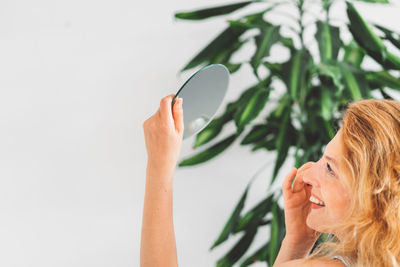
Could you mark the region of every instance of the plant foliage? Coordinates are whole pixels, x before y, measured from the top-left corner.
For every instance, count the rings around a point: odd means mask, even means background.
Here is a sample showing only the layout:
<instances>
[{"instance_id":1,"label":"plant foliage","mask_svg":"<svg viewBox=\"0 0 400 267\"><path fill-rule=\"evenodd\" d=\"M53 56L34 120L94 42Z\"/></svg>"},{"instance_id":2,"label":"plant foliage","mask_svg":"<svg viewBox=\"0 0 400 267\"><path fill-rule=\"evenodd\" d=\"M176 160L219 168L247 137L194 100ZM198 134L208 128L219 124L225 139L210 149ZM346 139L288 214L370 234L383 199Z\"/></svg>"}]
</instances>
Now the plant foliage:
<instances>
[{"instance_id":1,"label":"plant foliage","mask_svg":"<svg viewBox=\"0 0 400 267\"><path fill-rule=\"evenodd\" d=\"M249 65L258 82L243 91L236 101L228 103L223 114L216 118L196 136L194 148L199 149L212 141L214 144L179 163L179 167L196 165L207 161L219 155L239 139L242 146L251 146L252 151L263 149L276 152L276 158L269 184L273 184L282 165L288 157L294 157L297 169L307 161L316 161L323 155L322 147L332 139L340 125L341 111L349 102L372 97L374 92L386 99L392 99L387 89L400 90L400 57L396 56L400 50L400 35L384 26L368 23L357 10L355 1L346 1L344 13L348 19L348 23L334 24L330 14L331 7L341 0L293 0L276 2L266 1L245 1L192 11L175 13L176 18L190 20L202 20L229 14L257 3L260 7L260 12L248 14L234 20L227 20L226 28L184 66L182 71L215 63L225 64L232 74L237 72L244 63ZM240 266L248 266L257 261L263 261L272 266L279 250L281 242L285 234L284 213L281 207L277 204L281 194L276 192L266 194L265 198L244 214L243 209L249 189L250 182L210 250L225 242L230 236L241 233L241 238L216 264L221 267L230 266L240 262ZM299 12L294 24L277 25L267 19L270 12L275 12L283 5L294 5ZM245 256L260 227L269 225L270 239L261 247ZM256 47L254 54L246 62L232 62L232 55L248 42L252 42ZM274 45L289 50L290 58L283 62L272 62L270 52ZM320 4L322 18L314 16L312 23L304 24L310 5ZM252 123L259 116L266 105L273 102L276 108L269 112L262 122ZM217 141L225 125L232 122L236 125L236 131ZM270 99L270 92L277 91L277 79L285 86L285 91L280 94L278 101ZM304 40L304 32L313 24L316 30L313 40ZM367 69L363 63L368 59L377 62L379 70ZM293 36L289 37L282 34L283 27L294 32ZM388 0L364 0L364 2L387 4ZM340 38L344 33L351 36L350 42L345 42ZM311 53L310 44L317 42L318 51ZM267 70L264 76L259 74L262 68ZM294 155L289 155L290 148L294 148ZM250 37L244 38L245 33Z\"/></svg>"}]
</instances>

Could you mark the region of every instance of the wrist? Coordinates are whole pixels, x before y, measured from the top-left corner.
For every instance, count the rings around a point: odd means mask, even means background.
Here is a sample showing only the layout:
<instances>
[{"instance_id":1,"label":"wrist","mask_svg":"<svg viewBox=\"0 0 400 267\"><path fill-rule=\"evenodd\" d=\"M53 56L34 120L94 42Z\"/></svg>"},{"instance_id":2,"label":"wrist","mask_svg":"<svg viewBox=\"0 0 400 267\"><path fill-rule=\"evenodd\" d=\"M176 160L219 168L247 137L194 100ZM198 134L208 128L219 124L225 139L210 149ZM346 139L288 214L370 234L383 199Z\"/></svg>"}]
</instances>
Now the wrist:
<instances>
[{"instance_id":1,"label":"wrist","mask_svg":"<svg viewBox=\"0 0 400 267\"><path fill-rule=\"evenodd\" d=\"M298 248L302 248L307 251L312 248L318 238L319 237L314 238L310 238L301 240L302 241L292 239L292 238L285 236L285 237L282 242L282 244L283 244L289 248L298 249Z\"/></svg>"},{"instance_id":2,"label":"wrist","mask_svg":"<svg viewBox=\"0 0 400 267\"><path fill-rule=\"evenodd\" d=\"M161 167L170 166L168 167L172 166L175 167L178 161L178 158L174 156L172 156L168 154L163 154L159 155L149 155L147 158L147 163L156 166L163 166Z\"/></svg>"},{"instance_id":3,"label":"wrist","mask_svg":"<svg viewBox=\"0 0 400 267\"><path fill-rule=\"evenodd\" d=\"M284 239L281 244L280 253L282 252L284 256L285 261L287 261L299 259L304 258L307 256L313 245L313 243L309 243L301 242L303 243L293 242L294 241L288 239Z\"/></svg>"},{"instance_id":4,"label":"wrist","mask_svg":"<svg viewBox=\"0 0 400 267\"><path fill-rule=\"evenodd\" d=\"M167 162L162 161L158 161L152 160L149 159L147 163L147 170L146 168L147 173L152 174L152 176L165 177L165 176L172 177L173 177L176 166L176 164L172 164Z\"/></svg>"},{"instance_id":5,"label":"wrist","mask_svg":"<svg viewBox=\"0 0 400 267\"><path fill-rule=\"evenodd\" d=\"M289 236L285 236L285 237L282 241L278 256L277 257L275 263L279 265L281 263L298 259L306 258L312 247L314 243L310 240L304 240L301 242L298 240L293 239Z\"/></svg>"}]
</instances>

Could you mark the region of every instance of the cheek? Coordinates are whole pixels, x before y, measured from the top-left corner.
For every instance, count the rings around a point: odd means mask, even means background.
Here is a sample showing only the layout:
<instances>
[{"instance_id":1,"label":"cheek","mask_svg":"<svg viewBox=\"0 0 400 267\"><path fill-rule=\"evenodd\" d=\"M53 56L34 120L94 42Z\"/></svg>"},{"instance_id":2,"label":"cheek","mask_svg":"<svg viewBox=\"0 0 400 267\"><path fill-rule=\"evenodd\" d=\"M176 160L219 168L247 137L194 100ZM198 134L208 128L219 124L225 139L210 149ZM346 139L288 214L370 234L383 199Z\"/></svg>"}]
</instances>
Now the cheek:
<instances>
[{"instance_id":1,"label":"cheek","mask_svg":"<svg viewBox=\"0 0 400 267\"><path fill-rule=\"evenodd\" d=\"M330 217L336 220L339 220L343 218L346 214L348 210L349 204L349 200L347 196L344 191L339 188L332 188L332 192L328 195L327 201L328 207L328 211L330 215Z\"/></svg>"},{"instance_id":2,"label":"cheek","mask_svg":"<svg viewBox=\"0 0 400 267\"><path fill-rule=\"evenodd\" d=\"M346 212L348 208L347 202L346 202L342 200L338 200L330 209L330 211L331 217L337 220L339 220L345 217L346 213Z\"/></svg>"}]
</instances>

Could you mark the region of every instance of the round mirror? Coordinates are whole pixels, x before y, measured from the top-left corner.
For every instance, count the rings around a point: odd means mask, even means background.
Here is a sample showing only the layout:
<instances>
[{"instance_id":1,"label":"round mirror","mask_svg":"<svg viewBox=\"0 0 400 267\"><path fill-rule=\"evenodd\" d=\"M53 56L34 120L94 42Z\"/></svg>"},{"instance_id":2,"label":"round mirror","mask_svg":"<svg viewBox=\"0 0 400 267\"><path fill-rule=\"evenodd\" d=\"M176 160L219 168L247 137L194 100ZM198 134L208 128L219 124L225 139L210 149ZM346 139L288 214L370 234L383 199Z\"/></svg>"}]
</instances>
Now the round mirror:
<instances>
[{"instance_id":1,"label":"round mirror","mask_svg":"<svg viewBox=\"0 0 400 267\"><path fill-rule=\"evenodd\" d=\"M183 98L184 129L183 140L196 134L206 127L213 118L224 99L229 83L229 71L223 64L213 64L204 67L192 75L177 92L172 101L172 107L177 96Z\"/></svg>"}]
</instances>

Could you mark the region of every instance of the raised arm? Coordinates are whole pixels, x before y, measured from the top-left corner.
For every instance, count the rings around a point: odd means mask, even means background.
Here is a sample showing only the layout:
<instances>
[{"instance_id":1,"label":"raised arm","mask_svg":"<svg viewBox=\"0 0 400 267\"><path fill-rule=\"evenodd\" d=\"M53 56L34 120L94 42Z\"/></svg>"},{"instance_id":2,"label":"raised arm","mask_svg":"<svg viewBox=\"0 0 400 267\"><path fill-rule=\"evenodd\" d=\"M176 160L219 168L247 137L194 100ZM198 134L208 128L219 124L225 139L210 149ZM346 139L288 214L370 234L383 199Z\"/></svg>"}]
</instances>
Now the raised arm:
<instances>
[{"instance_id":1,"label":"raised arm","mask_svg":"<svg viewBox=\"0 0 400 267\"><path fill-rule=\"evenodd\" d=\"M140 267L156 267L160 266L173 267L177 267L177 254L173 222L173 180L174 172L179 155L183 136L184 125L183 124L183 117L182 102L178 100L174 103L173 110L171 110L172 94L162 99L158 111L151 117L143 123L143 127L145 135L146 147L148 157L146 173L146 181L142 225L140 257Z\"/></svg>"}]
</instances>

